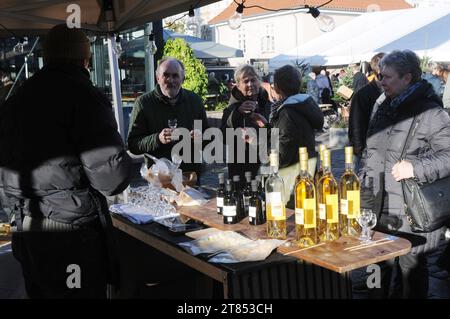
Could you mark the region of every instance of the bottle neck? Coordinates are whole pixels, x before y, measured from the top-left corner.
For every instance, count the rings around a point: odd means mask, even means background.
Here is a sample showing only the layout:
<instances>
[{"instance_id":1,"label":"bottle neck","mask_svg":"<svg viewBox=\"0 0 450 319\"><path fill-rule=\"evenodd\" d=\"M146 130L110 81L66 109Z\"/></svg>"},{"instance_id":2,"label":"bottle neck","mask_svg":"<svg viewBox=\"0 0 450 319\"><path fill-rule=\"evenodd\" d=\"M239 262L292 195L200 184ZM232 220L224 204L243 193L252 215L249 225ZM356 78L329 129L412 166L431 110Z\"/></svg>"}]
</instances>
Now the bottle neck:
<instances>
[{"instance_id":1,"label":"bottle neck","mask_svg":"<svg viewBox=\"0 0 450 319\"><path fill-rule=\"evenodd\" d=\"M331 174L331 167L329 166L323 166L323 172L324 176L326 174Z\"/></svg>"},{"instance_id":2,"label":"bottle neck","mask_svg":"<svg viewBox=\"0 0 450 319\"><path fill-rule=\"evenodd\" d=\"M278 165L274 166L271 166L272 174L278 174Z\"/></svg>"},{"instance_id":3,"label":"bottle neck","mask_svg":"<svg viewBox=\"0 0 450 319\"><path fill-rule=\"evenodd\" d=\"M345 171L348 172L352 172L354 171L353 164L354 163L345 163Z\"/></svg>"}]
</instances>

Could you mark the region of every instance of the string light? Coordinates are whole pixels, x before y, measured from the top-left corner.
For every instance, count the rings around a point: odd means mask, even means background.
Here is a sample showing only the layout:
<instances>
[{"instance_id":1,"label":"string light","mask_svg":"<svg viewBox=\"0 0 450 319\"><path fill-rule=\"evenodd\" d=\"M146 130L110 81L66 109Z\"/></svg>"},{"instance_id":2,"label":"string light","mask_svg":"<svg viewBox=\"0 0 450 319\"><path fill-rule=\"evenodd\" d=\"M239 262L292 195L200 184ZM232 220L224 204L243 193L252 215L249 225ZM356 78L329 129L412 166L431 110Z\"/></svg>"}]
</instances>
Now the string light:
<instances>
[{"instance_id":1,"label":"string light","mask_svg":"<svg viewBox=\"0 0 450 319\"><path fill-rule=\"evenodd\" d=\"M152 30L152 32L149 35L149 39L148 43L146 47L146 50L153 55L155 55L156 54L158 49L155 42L155 35Z\"/></svg>"},{"instance_id":2,"label":"string light","mask_svg":"<svg viewBox=\"0 0 450 319\"><path fill-rule=\"evenodd\" d=\"M235 0L234 1L237 5L236 12L232 15L228 21L229 27L234 30L238 29L242 23L242 16L244 9L254 8L258 8L263 10L272 12L289 11L305 9L308 9L307 13L311 14L315 18L320 29L324 32L329 32L333 30L335 26L334 19L330 16L320 13L319 8L328 4L334 0L330 0L316 7L312 7L307 5L299 7L293 8L287 8L273 9L260 6L259 5L245 6L245 0L242 0L240 4Z\"/></svg>"},{"instance_id":3,"label":"string light","mask_svg":"<svg viewBox=\"0 0 450 319\"><path fill-rule=\"evenodd\" d=\"M186 25L188 30L192 32L195 35L197 35L199 27L198 23L195 17L194 8L191 6L188 13L187 25Z\"/></svg>"}]
</instances>

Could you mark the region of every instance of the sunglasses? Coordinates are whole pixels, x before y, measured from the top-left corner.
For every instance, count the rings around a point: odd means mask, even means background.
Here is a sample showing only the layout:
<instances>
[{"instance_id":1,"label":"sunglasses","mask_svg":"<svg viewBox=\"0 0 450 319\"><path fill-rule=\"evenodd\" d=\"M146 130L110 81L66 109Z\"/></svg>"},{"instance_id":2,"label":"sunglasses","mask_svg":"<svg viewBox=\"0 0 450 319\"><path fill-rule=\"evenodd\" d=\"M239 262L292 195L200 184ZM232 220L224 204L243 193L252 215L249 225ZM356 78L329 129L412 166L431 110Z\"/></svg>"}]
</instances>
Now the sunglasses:
<instances>
[{"instance_id":1,"label":"sunglasses","mask_svg":"<svg viewBox=\"0 0 450 319\"><path fill-rule=\"evenodd\" d=\"M376 75L378 76L376 76L378 80L378 81L382 81L383 77L384 76L380 73L378 74Z\"/></svg>"}]
</instances>

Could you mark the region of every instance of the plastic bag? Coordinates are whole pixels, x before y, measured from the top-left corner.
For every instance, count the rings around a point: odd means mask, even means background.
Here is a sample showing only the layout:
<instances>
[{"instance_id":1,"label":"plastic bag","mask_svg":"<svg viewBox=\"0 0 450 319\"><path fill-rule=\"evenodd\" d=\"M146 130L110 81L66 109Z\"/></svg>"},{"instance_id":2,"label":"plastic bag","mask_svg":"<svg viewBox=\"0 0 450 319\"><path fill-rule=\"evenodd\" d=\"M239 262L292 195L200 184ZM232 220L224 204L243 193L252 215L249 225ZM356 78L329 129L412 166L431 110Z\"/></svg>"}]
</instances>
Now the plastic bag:
<instances>
[{"instance_id":1,"label":"plastic bag","mask_svg":"<svg viewBox=\"0 0 450 319\"><path fill-rule=\"evenodd\" d=\"M270 239L260 240L252 241L248 243L227 249L211 258L207 261L214 263L235 263L242 262L259 261L264 260L270 255L273 250L285 242L282 240Z\"/></svg>"},{"instance_id":2,"label":"plastic bag","mask_svg":"<svg viewBox=\"0 0 450 319\"><path fill-rule=\"evenodd\" d=\"M195 189L188 186L182 191L181 191L177 199L176 200L177 205L180 206L192 206L205 205L208 201L203 194Z\"/></svg>"},{"instance_id":3,"label":"plastic bag","mask_svg":"<svg viewBox=\"0 0 450 319\"><path fill-rule=\"evenodd\" d=\"M218 252L231 247L245 244L253 241L235 232L231 231L221 231L210 235L203 236L195 240L186 242L179 243L179 245L193 255L204 254L204 253L209 254Z\"/></svg>"},{"instance_id":4,"label":"plastic bag","mask_svg":"<svg viewBox=\"0 0 450 319\"><path fill-rule=\"evenodd\" d=\"M141 167L141 176L157 187L168 187L172 186L177 192L181 192L184 188L183 183L183 177L181 169L179 167L181 163L181 159L176 155L172 155L172 162L166 158L159 159L149 154L144 154L153 160L154 164L148 170L145 164Z\"/></svg>"}]
</instances>

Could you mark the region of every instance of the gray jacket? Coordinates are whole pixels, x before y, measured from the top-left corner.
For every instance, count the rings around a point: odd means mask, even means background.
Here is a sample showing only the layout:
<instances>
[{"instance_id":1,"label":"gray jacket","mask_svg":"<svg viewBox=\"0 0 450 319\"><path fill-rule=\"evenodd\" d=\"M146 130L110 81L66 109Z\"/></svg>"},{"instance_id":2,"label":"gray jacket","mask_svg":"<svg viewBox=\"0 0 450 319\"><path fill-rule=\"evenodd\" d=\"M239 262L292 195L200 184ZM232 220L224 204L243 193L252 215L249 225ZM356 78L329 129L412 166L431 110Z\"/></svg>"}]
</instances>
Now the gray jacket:
<instances>
[{"instance_id":1,"label":"gray jacket","mask_svg":"<svg viewBox=\"0 0 450 319\"><path fill-rule=\"evenodd\" d=\"M442 108L442 101L434 92L432 86L424 80L420 87L394 109L391 105L391 100L387 98L381 105L369 125L367 137L367 146L363 153L359 174L361 179L361 207L373 209L379 216L378 225L391 230L412 234L403 209L403 201L401 182L396 182L391 173L392 168L400 159L405 141L414 116L418 116L419 122L412 141L406 152L406 160L413 164L415 178L420 182L432 182L450 175L450 117Z\"/></svg>"}]
</instances>

